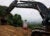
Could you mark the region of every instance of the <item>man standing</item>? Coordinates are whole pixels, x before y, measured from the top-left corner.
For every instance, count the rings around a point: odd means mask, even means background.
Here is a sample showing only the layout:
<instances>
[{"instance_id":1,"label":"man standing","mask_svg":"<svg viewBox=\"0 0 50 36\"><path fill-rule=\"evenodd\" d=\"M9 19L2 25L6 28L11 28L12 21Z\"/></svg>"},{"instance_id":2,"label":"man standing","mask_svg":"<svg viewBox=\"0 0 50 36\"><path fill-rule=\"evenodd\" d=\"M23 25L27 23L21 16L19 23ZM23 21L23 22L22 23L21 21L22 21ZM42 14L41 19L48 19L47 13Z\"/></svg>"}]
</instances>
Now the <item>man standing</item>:
<instances>
[{"instance_id":1,"label":"man standing","mask_svg":"<svg viewBox=\"0 0 50 36\"><path fill-rule=\"evenodd\" d=\"M28 26L27 21L26 19L23 23L23 29L26 29L24 30L28 29Z\"/></svg>"}]
</instances>

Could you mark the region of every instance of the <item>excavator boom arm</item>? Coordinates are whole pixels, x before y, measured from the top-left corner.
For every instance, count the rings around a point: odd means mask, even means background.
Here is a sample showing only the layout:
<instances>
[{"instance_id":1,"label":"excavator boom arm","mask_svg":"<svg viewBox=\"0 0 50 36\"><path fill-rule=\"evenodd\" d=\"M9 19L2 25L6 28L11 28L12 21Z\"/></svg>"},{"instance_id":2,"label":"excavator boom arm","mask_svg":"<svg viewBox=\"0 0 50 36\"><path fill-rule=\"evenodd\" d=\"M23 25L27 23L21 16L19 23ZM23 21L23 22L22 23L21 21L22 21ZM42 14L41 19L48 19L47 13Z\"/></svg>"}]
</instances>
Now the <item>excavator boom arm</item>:
<instances>
[{"instance_id":1,"label":"excavator boom arm","mask_svg":"<svg viewBox=\"0 0 50 36\"><path fill-rule=\"evenodd\" d=\"M13 10L11 9L14 9L14 7L21 8L30 8L38 10L42 18L42 19L46 19L42 21L44 22L44 25L46 21L48 24L47 20L48 22L48 18L50 19L48 16L49 16L50 13L49 12L47 7L43 4L39 2L34 2L26 1L22 1L19 3L15 0L15 2L14 0L6 10L7 13L9 13Z\"/></svg>"}]
</instances>

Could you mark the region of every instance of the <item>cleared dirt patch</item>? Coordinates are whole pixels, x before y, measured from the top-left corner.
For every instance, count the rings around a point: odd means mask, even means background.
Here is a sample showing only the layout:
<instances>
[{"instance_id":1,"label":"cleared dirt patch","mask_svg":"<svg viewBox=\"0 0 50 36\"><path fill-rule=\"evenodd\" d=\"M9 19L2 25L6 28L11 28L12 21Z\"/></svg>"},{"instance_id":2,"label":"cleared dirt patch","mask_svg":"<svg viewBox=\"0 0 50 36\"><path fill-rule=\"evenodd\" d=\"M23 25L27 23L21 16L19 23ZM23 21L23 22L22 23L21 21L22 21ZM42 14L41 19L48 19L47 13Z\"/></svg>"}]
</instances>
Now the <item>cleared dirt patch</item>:
<instances>
[{"instance_id":1,"label":"cleared dirt patch","mask_svg":"<svg viewBox=\"0 0 50 36\"><path fill-rule=\"evenodd\" d=\"M31 34L31 30L29 29L25 30L21 28L23 27L15 27L8 25L0 25L0 36L30 36Z\"/></svg>"}]
</instances>

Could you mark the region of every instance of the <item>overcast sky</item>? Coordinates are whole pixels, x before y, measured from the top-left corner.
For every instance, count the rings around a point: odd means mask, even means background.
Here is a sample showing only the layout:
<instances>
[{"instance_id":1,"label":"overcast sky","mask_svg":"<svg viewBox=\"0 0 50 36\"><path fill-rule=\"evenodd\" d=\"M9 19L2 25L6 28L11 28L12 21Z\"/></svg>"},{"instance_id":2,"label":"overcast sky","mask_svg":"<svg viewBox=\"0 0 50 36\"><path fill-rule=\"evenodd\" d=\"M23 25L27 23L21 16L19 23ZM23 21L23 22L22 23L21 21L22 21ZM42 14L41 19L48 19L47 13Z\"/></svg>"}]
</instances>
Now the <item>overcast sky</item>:
<instances>
[{"instance_id":1,"label":"overcast sky","mask_svg":"<svg viewBox=\"0 0 50 36\"><path fill-rule=\"evenodd\" d=\"M22 8L14 8L11 12L13 15L16 14L16 13L21 15L23 20L25 20L25 19L29 21L30 20L36 22L41 22L42 20L42 19L38 11L34 9L30 9ZM0 0L0 5L5 6L9 6L12 1L15 1L13 0ZM44 4L49 8L50 6L50 0L35 0L33 1L38 1L43 3Z\"/></svg>"}]
</instances>

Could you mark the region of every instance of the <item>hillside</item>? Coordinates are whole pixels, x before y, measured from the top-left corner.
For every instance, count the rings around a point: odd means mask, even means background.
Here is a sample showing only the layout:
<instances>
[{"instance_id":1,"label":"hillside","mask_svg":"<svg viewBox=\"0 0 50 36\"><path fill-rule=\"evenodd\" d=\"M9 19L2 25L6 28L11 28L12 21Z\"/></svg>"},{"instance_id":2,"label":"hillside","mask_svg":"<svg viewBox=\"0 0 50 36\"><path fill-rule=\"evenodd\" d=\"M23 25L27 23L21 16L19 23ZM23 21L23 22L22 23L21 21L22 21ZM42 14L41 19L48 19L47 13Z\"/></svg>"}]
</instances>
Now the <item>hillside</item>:
<instances>
[{"instance_id":1,"label":"hillside","mask_svg":"<svg viewBox=\"0 0 50 36\"><path fill-rule=\"evenodd\" d=\"M15 27L8 25L0 25L0 36L30 36L31 32L31 30L30 29L26 30L25 30L20 27Z\"/></svg>"}]
</instances>

